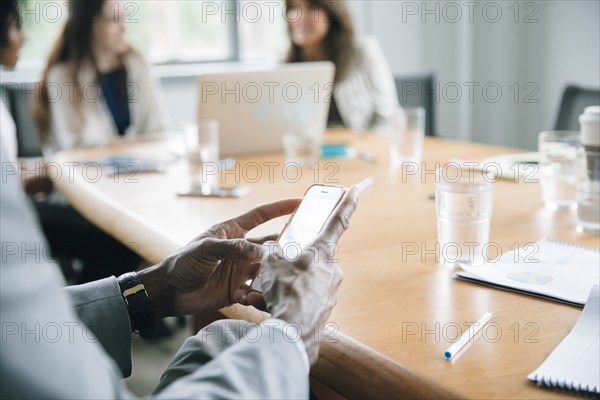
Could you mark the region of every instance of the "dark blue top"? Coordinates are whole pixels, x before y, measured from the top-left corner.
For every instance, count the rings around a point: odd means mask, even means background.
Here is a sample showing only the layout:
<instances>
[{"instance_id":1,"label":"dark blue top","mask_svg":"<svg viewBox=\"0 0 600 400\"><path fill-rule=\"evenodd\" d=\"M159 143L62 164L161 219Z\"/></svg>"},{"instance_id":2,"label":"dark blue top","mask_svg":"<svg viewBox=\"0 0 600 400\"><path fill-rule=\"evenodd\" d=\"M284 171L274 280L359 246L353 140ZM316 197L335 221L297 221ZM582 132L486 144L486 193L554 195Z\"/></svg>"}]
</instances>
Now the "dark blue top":
<instances>
[{"instance_id":1,"label":"dark blue top","mask_svg":"<svg viewBox=\"0 0 600 400\"><path fill-rule=\"evenodd\" d=\"M119 90L118 79L118 75L123 72L120 70L116 70L105 73L99 73L99 79L102 93L117 128L119 135L124 136L126 129L130 124L130 115L129 104L126 91Z\"/></svg>"}]
</instances>

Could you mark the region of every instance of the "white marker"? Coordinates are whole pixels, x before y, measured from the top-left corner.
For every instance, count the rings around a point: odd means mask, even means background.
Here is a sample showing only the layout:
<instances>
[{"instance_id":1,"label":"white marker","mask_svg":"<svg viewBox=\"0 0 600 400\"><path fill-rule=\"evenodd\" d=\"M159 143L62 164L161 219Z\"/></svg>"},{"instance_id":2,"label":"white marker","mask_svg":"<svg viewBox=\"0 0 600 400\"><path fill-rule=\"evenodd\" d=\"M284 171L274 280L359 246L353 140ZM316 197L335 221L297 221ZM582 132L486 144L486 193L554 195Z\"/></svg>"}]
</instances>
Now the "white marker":
<instances>
[{"instance_id":1,"label":"white marker","mask_svg":"<svg viewBox=\"0 0 600 400\"><path fill-rule=\"evenodd\" d=\"M358 189L359 193L363 191L365 189L370 186L374 183L374 178L373 180L372 176L361 181L354 185L354 187L356 187Z\"/></svg>"},{"instance_id":2,"label":"white marker","mask_svg":"<svg viewBox=\"0 0 600 400\"><path fill-rule=\"evenodd\" d=\"M460 337L458 341L451 345L444 353L445 359L449 360L459 352L467 343L467 342L472 341L476 334L488 323L492 316L491 312L486 312L474 323L470 326L468 330Z\"/></svg>"}]
</instances>

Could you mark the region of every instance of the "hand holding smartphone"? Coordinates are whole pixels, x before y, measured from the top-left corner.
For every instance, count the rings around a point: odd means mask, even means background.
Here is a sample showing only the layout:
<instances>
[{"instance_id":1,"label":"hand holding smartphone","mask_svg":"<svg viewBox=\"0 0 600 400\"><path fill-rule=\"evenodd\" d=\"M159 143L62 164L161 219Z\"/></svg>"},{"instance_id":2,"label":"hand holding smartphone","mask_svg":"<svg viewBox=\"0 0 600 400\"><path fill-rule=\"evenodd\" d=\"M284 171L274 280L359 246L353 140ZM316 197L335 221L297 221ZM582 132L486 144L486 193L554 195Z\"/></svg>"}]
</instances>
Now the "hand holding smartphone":
<instances>
[{"instance_id":1,"label":"hand holding smartphone","mask_svg":"<svg viewBox=\"0 0 600 400\"><path fill-rule=\"evenodd\" d=\"M284 227L277 241L283 249L285 254L291 259L298 256L301 251L315 239L322 229L328 219L348 189L341 186L314 184L309 187L305 193L302 201L296 209ZM251 288L256 291L262 292L261 277L260 270L252 283ZM354 185L361 191L373 183L373 178L368 178Z\"/></svg>"}]
</instances>

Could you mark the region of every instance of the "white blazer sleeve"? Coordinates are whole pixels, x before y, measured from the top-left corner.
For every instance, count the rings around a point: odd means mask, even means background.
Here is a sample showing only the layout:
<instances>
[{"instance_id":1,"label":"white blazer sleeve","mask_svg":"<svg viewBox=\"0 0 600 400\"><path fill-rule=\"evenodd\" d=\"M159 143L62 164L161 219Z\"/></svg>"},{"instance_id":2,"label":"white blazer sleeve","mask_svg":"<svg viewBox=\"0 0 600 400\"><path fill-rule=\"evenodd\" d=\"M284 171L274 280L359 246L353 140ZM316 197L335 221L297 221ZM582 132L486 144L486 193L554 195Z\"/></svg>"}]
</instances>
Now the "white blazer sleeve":
<instances>
[{"instance_id":1,"label":"white blazer sleeve","mask_svg":"<svg viewBox=\"0 0 600 400\"><path fill-rule=\"evenodd\" d=\"M355 44L355 53L352 60L348 66L347 76L337 84L335 98L338 103L338 108L345 125L351 129L364 130L375 130L384 129L391 121L392 117L399 107L394 79L382 51L375 38L367 37Z\"/></svg>"},{"instance_id":2,"label":"white blazer sleeve","mask_svg":"<svg viewBox=\"0 0 600 400\"><path fill-rule=\"evenodd\" d=\"M374 113L371 128L376 130L383 128L390 123L394 114L400 106L398 100L397 93L393 76L382 50L376 39L372 37L367 37L364 42L364 61L365 71L371 83L371 96L374 103Z\"/></svg>"},{"instance_id":3,"label":"white blazer sleeve","mask_svg":"<svg viewBox=\"0 0 600 400\"><path fill-rule=\"evenodd\" d=\"M75 146L76 130L73 126L78 119L75 111L74 100L74 92L77 90L76 83L70 82L63 70L63 66L58 66L51 69L48 74L47 85L49 100L50 126L50 147L52 151L59 151L73 148Z\"/></svg>"}]
</instances>

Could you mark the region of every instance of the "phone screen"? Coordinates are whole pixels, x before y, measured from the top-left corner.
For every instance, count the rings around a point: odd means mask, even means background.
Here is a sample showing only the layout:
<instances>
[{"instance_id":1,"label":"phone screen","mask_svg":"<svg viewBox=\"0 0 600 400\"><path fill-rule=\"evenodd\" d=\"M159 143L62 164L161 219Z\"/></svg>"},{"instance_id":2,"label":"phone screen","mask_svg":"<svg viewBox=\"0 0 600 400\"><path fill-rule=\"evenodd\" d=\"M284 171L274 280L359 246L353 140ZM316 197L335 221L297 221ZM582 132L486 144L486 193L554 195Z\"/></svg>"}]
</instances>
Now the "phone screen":
<instances>
[{"instance_id":1,"label":"phone screen","mask_svg":"<svg viewBox=\"0 0 600 400\"><path fill-rule=\"evenodd\" d=\"M323 186L318 185L310 188L299 206L278 240L279 244L284 248L294 247L303 248L309 244L319 233L329 216L336 207L344 192L344 188Z\"/></svg>"},{"instance_id":2,"label":"phone screen","mask_svg":"<svg viewBox=\"0 0 600 400\"><path fill-rule=\"evenodd\" d=\"M313 185L307 191L302 201L288 222L278 240L287 258L294 259L300 255L300 251L314 240L337 205L345 192L345 188L341 187L319 185ZM257 291L261 290L259 274L252 283L252 288Z\"/></svg>"}]
</instances>

